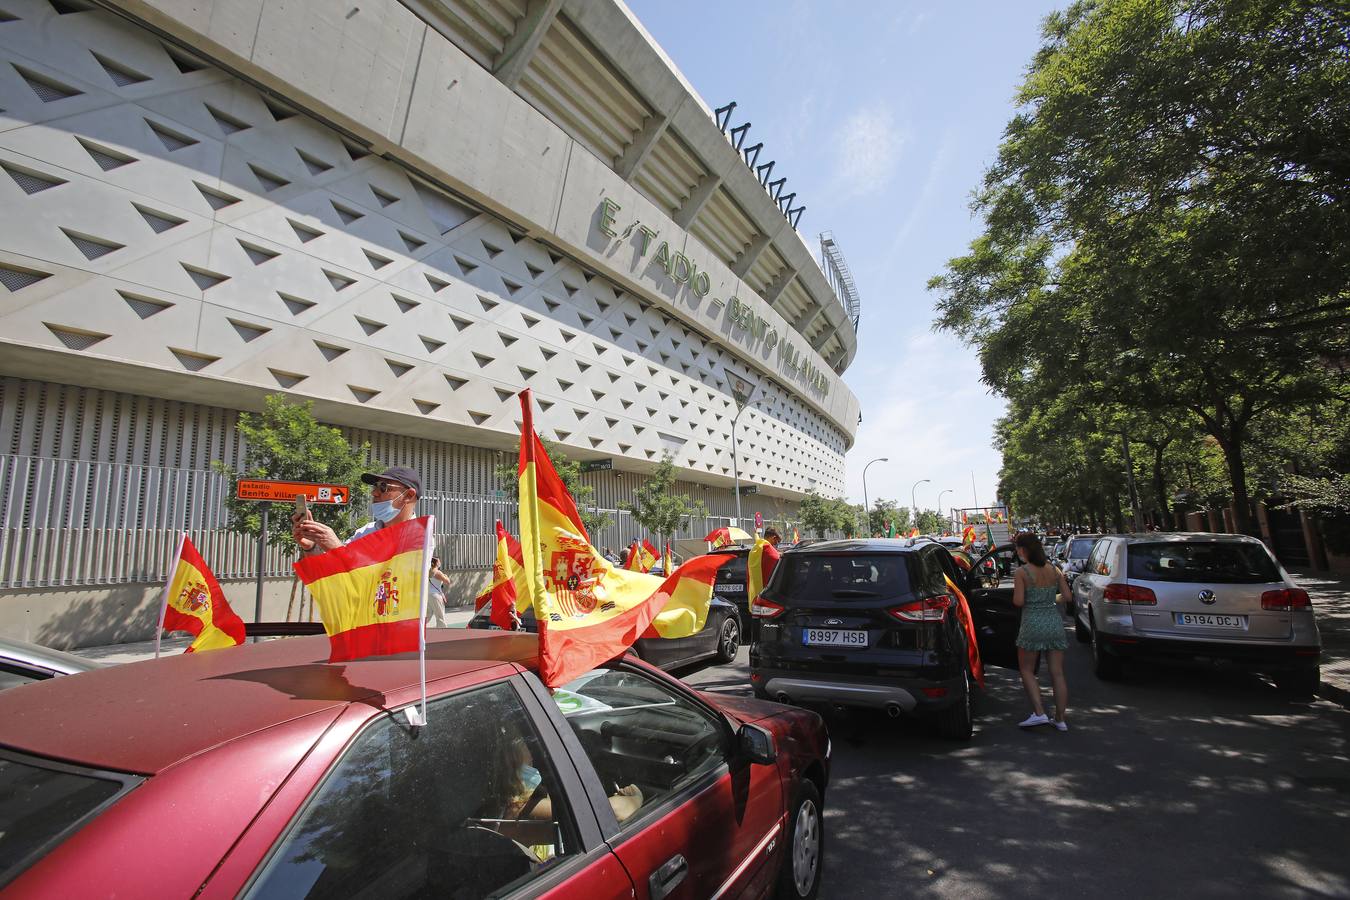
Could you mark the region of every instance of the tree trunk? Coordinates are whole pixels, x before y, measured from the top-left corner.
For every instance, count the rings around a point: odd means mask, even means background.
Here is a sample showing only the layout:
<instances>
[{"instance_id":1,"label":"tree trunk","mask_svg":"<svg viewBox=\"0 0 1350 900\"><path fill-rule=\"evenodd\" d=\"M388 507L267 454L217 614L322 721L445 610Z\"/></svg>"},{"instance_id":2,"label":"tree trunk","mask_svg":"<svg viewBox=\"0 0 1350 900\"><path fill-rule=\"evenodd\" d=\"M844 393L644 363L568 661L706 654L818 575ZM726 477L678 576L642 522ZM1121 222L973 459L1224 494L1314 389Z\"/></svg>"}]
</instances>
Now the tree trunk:
<instances>
[{"instance_id":1,"label":"tree trunk","mask_svg":"<svg viewBox=\"0 0 1350 900\"><path fill-rule=\"evenodd\" d=\"M1125 528L1123 515L1121 511L1121 498L1117 494L1113 499L1111 514L1115 527L1115 533L1125 533Z\"/></svg>"},{"instance_id":2,"label":"tree trunk","mask_svg":"<svg viewBox=\"0 0 1350 900\"><path fill-rule=\"evenodd\" d=\"M1243 435L1234 428L1235 432L1227 442L1220 442L1224 452L1233 495L1233 522L1235 532L1241 534L1251 534L1250 516L1250 500L1247 484L1243 451Z\"/></svg>"},{"instance_id":3,"label":"tree trunk","mask_svg":"<svg viewBox=\"0 0 1350 900\"><path fill-rule=\"evenodd\" d=\"M1161 521L1166 522L1171 519L1171 510L1166 492L1164 465L1165 446L1155 446L1154 451L1154 456L1152 474L1153 485L1161 513Z\"/></svg>"}]
</instances>

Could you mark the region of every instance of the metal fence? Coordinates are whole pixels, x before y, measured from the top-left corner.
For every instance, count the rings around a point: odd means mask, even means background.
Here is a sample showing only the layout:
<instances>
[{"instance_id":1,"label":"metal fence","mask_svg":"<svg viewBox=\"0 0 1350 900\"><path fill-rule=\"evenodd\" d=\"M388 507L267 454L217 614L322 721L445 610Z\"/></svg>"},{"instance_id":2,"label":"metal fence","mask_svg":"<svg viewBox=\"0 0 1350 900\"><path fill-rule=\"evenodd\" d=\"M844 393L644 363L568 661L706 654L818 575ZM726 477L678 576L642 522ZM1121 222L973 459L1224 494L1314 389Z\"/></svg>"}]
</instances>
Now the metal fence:
<instances>
[{"instance_id":1,"label":"metal fence","mask_svg":"<svg viewBox=\"0 0 1350 900\"><path fill-rule=\"evenodd\" d=\"M185 530L220 579L256 577L256 537L229 529L225 502L234 489L229 479L213 471L0 454L0 589L157 582L166 578L178 535ZM500 519L513 534L519 534L517 502L513 495L500 491L489 494L431 494L421 500L418 512L437 516L436 548L445 570L489 569L496 551L494 522ZM619 552L633 538L657 539L639 527L626 510L598 509L611 517L611 524L591 536L594 544ZM286 547L267 548L263 576L288 577L296 554ZM688 519L674 538L697 538L730 521L724 516L707 516ZM352 522L365 521L364 508L352 509Z\"/></svg>"}]
</instances>

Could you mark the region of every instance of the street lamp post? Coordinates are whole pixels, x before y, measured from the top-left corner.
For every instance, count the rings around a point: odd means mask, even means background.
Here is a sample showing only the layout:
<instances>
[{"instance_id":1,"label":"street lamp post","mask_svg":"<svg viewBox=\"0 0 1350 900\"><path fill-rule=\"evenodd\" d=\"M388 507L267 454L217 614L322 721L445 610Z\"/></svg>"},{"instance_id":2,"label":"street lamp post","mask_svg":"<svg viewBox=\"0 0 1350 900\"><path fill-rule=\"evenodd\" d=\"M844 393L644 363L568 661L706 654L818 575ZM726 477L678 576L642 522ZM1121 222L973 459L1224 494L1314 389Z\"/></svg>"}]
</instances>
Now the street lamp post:
<instances>
[{"instance_id":1,"label":"street lamp post","mask_svg":"<svg viewBox=\"0 0 1350 900\"><path fill-rule=\"evenodd\" d=\"M916 498L916 489L920 484L931 483L931 479L923 479L916 482L912 487L911 493L913 522L912 527L917 529L918 525L918 520Z\"/></svg>"},{"instance_id":2,"label":"street lamp post","mask_svg":"<svg viewBox=\"0 0 1350 900\"><path fill-rule=\"evenodd\" d=\"M954 492L950 489L945 489L939 493L939 498L937 504L937 509L940 515L942 507L942 497L945 493ZM950 515L949 518L949 525L950 523Z\"/></svg>"},{"instance_id":3,"label":"street lamp post","mask_svg":"<svg viewBox=\"0 0 1350 900\"><path fill-rule=\"evenodd\" d=\"M739 418L749 406L749 401L758 385L751 385L738 377L729 373L731 380L732 393L738 408L732 423L731 440L733 456L733 473L737 526L742 528L740 520L742 516L741 497L739 483L738 453L736 431Z\"/></svg>"},{"instance_id":4,"label":"street lamp post","mask_svg":"<svg viewBox=\"0 0 1350 900\"><path fill-rule=\"evenodd\" d=\"M887 462L889 458L878 458L870 461L864 466L862 477L864 496L864 522L867 529L870 533L870 514L866 480L867 469L876 462Z\"/></svg>"}]
</instances>

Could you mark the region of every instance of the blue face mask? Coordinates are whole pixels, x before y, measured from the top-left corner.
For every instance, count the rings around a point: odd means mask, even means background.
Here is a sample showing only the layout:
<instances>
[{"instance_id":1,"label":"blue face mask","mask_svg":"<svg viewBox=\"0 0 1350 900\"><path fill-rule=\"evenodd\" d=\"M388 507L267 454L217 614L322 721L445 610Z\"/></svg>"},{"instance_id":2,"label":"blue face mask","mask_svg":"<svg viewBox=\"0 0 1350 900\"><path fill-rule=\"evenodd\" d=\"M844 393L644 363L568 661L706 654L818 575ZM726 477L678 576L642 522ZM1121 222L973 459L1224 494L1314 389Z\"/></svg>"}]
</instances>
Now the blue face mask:
<instances>
[{"instance_id":1,"label":"blue face mask","mask_svg":"<svg viewBox=\"0 0 1350 900\"><path fill-rule=\"evenodd\" d=\"M537 769L527 764L522 764L518 771L518 775L525 788L530 791L534 791L540 784L542 780L542 776Z\"/></svg>"},{"instance_id":2,"label":"blue face mask","mask_svg":"<svg viewBox=\"0 0 1350 900\"><path fill-rule=\"evenodd\" d=\"M371 508L371 513L374 520L382 524L386 524L393 520L398 514L399 510L394 507L392 500L373 501Z\"/></svg>"}]
</instances>

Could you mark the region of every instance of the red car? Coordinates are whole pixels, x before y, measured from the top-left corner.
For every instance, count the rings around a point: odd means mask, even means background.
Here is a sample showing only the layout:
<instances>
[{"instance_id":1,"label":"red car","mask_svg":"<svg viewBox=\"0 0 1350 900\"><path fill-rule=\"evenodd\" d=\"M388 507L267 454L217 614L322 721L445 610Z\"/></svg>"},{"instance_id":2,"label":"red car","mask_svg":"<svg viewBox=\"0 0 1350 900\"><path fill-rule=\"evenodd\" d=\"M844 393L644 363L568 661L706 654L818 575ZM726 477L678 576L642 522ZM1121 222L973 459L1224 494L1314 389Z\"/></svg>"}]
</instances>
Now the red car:
<instances>
[{"instance_id":1,"label":"red car","mask_svg":"<svg viewBox=\"0 0 1350 900\"><path fill-rule=\"evenodd\" d=\"M412 729L402 712L420 699L418 660L414 654L329 665L325 637L296 638L134 664L34 684L0 694L0 892L6 897L562 897L607 898L814 897L819 890L824 837L822 801L829 775L829 743L823 721L812 712L758 701L703 694L634 658L619 659L551 693L537 680L537 638L498 632L435 631L427 650L428 726Z\"/></svg>"}]
</instances>

